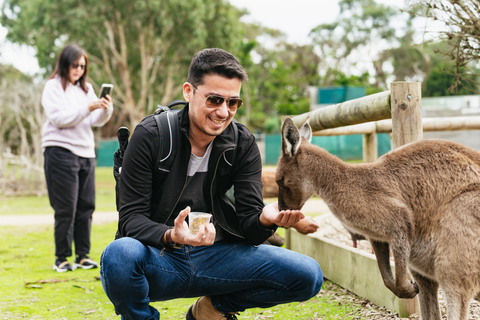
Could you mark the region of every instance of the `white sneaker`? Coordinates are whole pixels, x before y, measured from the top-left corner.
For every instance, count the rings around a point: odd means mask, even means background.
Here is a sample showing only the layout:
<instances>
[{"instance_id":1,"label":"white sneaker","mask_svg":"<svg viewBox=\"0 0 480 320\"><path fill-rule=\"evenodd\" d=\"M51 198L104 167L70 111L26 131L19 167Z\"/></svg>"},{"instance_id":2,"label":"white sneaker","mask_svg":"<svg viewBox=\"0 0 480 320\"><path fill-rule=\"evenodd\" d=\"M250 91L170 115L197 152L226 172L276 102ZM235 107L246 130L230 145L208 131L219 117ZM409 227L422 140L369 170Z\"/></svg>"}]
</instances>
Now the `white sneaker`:
<instances>
[{"instance_id":1,"label":"white sneaker","mask_svg":"<svg viewBox=\"0 0 480 320\"><path fill-rule=\"evenodd\" d=\"M79 268L86 269L98 268L98 263L92 260L87 256L80 256L82 257L77 257L73 266L74 270L75 269Z\"/></svg>"}]
</instances>

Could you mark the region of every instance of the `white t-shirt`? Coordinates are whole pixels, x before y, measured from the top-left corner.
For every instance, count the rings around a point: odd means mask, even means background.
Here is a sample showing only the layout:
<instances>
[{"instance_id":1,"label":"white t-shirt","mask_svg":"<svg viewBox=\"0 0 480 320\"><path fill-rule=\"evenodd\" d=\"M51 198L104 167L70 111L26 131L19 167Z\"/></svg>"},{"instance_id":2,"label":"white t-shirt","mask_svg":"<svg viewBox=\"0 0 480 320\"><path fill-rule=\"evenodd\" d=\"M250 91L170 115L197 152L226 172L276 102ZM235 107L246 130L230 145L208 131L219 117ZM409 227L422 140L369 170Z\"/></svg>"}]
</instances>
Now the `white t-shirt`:
<instances>
[{"instance_id":1,"label":"white t-shirt","mask_svg":"<svg viewBox=\"0 0 480 320\"><path fill-rule=\"evenodd\" d=\"M95 145L94 136L91 126L101 127L109 120L113 112L113 105L111 104L108 109L97 109L92 112L89 111L88 106L90 102L98 99L94 92L91 84L87 83L88 93L85 93L80 86L68 83L65 91L63 89L59 75L47 81L42 96L42 105L45 111L47 119L42 130L42 146L43 150L47 147L51 146L62 147L69 150L74 154L80 157L89 158L95 158Z\"/></svg>"}]
</instances>

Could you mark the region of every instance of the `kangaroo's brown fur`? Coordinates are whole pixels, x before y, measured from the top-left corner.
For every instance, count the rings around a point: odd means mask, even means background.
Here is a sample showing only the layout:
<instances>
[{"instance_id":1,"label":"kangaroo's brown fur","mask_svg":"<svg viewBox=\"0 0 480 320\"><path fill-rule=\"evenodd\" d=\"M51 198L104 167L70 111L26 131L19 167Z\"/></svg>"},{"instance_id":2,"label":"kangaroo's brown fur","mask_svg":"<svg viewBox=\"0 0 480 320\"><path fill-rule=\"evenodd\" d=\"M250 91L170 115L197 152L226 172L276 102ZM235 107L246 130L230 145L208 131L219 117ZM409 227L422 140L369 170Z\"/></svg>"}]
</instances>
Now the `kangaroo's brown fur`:
<instances>
[{"instance_id":1,"label":"kangaroo's brown fur","mask_svg":"<svg viewBox=\"0 0 480 320\"><path fill-rule=\"evenodd\" d=\"M300 209L312 195L317 195L324 199L335 216L352 230L367 237L372 244L385 285L397 296L403 298L412 298L419 292L420 309L423 320L441 320L437 296L439 285L444 293L449 320L466 320L470 301L474 297L480 298L480 152L457 143L441 140L421 140L391 151L372 163L358 164L347 164L323 149L310 143L312 133L308 121L298 130L291 119L287 119L282 126L282 153L278 163L276 178L279 189L279 210ZM390 249L395 261L395 278L392 273L389 261ZM412 274L416 283L409 281L408 270Z\"/></svg>"}]
</instances>

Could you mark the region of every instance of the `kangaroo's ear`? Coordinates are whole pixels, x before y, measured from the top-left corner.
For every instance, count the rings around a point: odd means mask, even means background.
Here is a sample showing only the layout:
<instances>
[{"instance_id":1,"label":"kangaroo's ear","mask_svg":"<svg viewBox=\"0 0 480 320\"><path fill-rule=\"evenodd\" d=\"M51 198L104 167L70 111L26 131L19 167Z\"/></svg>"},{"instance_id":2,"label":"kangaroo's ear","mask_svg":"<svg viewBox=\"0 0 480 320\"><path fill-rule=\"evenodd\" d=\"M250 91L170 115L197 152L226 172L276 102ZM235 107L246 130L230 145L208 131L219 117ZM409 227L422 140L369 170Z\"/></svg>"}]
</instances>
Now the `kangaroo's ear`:
<instances>
[{"instance_id":1,"label":"kangaroo's ear","mask_svg":"<svg viewBox=\"0 0 480 320\"><path fill-rule=\"evenodd\" d=\"M312 140L312 130L310 125L309 124L309 119L307 116L307 118L300 128L300 135L305 138L308 142L311 142Z\"/></svg>"},{"instance_id":2,"label":"kangaroo's ear","mask_svg":"<svg viewBox=\"0 0 480 320\"><path fill-rule=\"evenodd\" d=\"M293 157L297 152L300 145L301 140L299 131L293 122L291 118L287 118L284 122L282 126L282 150L284 154Z\"/></svg>"}]
</instances>

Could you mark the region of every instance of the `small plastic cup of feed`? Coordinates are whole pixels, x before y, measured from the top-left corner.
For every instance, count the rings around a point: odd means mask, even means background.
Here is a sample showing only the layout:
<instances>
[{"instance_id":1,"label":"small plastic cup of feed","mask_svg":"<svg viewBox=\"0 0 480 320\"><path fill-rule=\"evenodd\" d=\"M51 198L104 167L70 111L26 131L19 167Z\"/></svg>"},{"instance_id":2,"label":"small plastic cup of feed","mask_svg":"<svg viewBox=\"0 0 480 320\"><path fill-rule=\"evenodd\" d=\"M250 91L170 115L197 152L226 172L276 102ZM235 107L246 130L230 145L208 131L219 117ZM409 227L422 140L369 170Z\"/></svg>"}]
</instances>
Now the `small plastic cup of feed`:
<instances>
[{"instance_id":1,"label":"small plastic cup of feed","mask_svg":"<svg viewBox=\"0 0 480 320\"><path fill-rule=\"evenodd\" d=\"M200 226L202 225L206 226L210 222L212 215L208 213L202 212L190 212L188 215L188 219L189 223L190 233L196 235L199 231Z\"/></svg>"}]
</instances>

